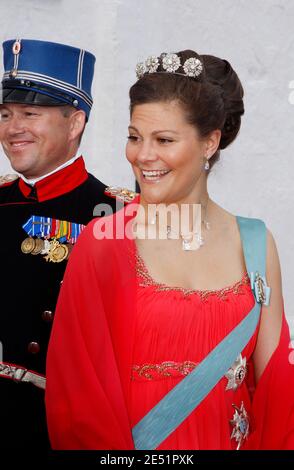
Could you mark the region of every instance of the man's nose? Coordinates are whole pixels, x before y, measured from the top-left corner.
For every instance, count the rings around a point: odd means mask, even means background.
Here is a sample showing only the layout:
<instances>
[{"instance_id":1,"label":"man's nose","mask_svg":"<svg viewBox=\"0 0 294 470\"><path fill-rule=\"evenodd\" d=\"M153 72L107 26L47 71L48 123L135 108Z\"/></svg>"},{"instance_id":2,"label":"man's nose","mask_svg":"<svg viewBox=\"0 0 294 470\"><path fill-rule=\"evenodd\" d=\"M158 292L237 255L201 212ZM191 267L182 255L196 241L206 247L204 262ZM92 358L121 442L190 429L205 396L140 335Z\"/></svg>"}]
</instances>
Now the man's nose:
<instances>
[{"instance_id":1,"label":"man's nose","mask_svg":"<svg viewBox=\"0 0 294 470\"><path fill-rule=\"evenodd\" d=\"M25 126L24 122L22 118L18 116L12 116L7 123L6 129L8 134L11 135L23 133L25 130Z\"/></svg>"}]
</instances>

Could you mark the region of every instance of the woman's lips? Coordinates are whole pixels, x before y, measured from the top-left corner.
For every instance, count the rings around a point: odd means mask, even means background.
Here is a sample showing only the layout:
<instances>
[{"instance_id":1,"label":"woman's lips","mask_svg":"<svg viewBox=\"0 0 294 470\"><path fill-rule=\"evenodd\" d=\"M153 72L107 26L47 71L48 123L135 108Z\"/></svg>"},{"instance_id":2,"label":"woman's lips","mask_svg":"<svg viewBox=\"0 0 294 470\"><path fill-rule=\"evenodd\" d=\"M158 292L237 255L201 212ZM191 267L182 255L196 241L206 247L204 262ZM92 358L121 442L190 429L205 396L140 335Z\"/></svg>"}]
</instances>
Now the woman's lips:
<instances>
[{"instance_id":1,"label":"woman's lips","mask_svg":"<svg viewBox=\"0 0 294 470\"><path fill-rule=\"evenodd\" d=\"M144 182L149 183L157 183L161 181L166 175L170 173L171 170L141 170L142 178Z\"/></svg>"}]
</instances>

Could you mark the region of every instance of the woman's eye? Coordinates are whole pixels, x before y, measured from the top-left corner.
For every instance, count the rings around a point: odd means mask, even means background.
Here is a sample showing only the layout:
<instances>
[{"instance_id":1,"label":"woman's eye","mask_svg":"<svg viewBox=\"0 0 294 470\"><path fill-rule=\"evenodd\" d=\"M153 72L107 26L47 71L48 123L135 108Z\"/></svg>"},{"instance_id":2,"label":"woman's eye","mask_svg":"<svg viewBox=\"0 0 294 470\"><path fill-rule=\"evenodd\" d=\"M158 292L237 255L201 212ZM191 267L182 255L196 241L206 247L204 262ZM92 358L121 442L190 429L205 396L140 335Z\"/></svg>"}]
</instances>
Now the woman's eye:
<instances>
[{"instance_id":1,"label":"woman's eye","mask_svg":"<svg viewBox=\"0 0 294 470\"><path fill-rule=\"evenodd\" d=\"M165 138L158 138L158 141L163 144L169 143L173 142L173 140Z\"/></svg>"},{"instance_id":2,"label":"woman's eye","mask_svg":"<svg viewBox=\"0 0 294 470\"><path fill-rule=\"evenodd\" d=\"M128 137L127 135L127 139L130 141L131 141L135 142L138 141L138 137L133 135L129 135Z\"/></svg>"}]
</instances>

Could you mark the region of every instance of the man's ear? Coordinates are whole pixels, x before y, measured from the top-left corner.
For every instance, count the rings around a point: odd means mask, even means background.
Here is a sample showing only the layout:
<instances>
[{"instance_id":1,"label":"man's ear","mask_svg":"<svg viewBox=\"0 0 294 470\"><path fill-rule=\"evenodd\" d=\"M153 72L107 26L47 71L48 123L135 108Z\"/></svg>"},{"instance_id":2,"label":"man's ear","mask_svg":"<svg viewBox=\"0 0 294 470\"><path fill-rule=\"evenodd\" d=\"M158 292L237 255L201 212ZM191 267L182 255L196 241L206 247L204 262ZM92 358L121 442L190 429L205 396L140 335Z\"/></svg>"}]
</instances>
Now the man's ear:
<instances>
[{"instance_id":1,"label":"man's ear","mask_svg":"<svg viewBox=\"0 0 294 470\"><path fill-rule=\"evenodd\" d=\"M70 140L75 140L80 137L84 129L86 122L86 116L85 112L81 110L77 110L71 114L69 118L70 120Z\"/></svg>"}]
</instances>

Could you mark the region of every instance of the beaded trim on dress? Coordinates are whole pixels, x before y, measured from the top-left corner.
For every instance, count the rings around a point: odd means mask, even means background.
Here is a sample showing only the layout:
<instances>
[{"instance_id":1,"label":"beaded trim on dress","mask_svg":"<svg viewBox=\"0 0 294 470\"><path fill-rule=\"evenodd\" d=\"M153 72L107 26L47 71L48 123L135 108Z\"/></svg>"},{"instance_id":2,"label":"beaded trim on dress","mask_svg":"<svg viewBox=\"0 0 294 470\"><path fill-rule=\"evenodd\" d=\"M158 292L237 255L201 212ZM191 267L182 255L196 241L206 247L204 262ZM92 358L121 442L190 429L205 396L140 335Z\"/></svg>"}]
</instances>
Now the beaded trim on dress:
<instances>
[{"instance_id":1,"label":"beaded trim on dress","mask_svg":"<svg viewBox=\"0 0 294 470\"><path fill-rule=\"evenodd\" d=\"M157 282L153 279L149 273L144 261L137 250L136 252L136 272L139 279L139 286L142 287L155 286L157 292L168 291L177 291L181 292L186 296L194 294L198 294L202 301L213 295L217 297L222 300L225 300L227 294L231 293L237 295L242 293L242 287L249 284L250 280L246 271L241 279L232 285L220 289L212 290L200 290L190 289L179 287L175 287L169 286L165 284Z\"/></svg>"},{"instance_id":2,"label":"beaded trim on dress","mask_svg":"<svg viewBox=\"0 0 294 470\"><path fill-rule=\"evenodd\" d=\"M194 362L188 360L183 362L167 361L161 363L155 364L148 363L148 364L137 365L133 365L132 370L132 374L131 379L134 380L142 379L153 380L160 378L175 377L179 377L188 375L198 364Z\"/></svg>"}]
</instances>

